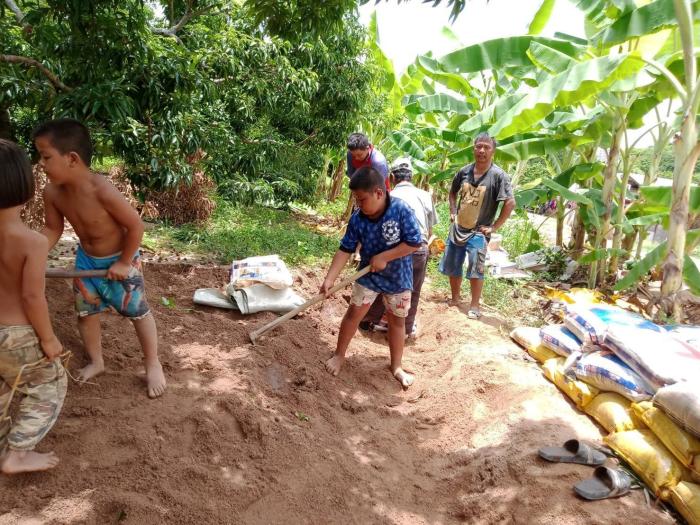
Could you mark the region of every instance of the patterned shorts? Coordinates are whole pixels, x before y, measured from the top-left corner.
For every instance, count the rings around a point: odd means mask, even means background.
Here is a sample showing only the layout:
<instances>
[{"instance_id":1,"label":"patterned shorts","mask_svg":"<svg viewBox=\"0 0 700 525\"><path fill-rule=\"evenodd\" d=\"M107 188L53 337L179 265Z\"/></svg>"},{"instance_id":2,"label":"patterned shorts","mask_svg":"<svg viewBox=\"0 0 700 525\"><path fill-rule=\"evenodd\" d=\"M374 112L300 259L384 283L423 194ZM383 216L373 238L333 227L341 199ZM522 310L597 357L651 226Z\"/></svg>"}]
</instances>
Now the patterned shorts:
<instances>
[{"instance_id":1,"label":"patterned shorts","mask_svg":"<svg viewBox=\"0 0 700 525\"><path fill-rule=\"evenodd\" d=\"M384 304L387 310L397 317L403 318L407 317L411 304L411 290L406 290L395 294L382 294ZM352 294L350 302L353 306L371 305L380 294L355 282L352 288Z\"/></svg>"},{"instance_id":2,"label":"patterned shorts","mask_svg":"<svg viewBox=\"0 0 700 525\"><path fill-rule=\"evenodd\" d=\"M130 270L127 278L120 281L103 278L74 278L74 291L77 314L82 317L98 313L111 308L125 317L133 319L139 319L147 315L150 310L146 298L143 273L142 272L140 255L138 251L133 257ZM76 256L75 269L80 270L107 269L120 258L122 254L116 254L105 257L95 257L89 255L79 246Z\"/></svg>"}]
</instances>

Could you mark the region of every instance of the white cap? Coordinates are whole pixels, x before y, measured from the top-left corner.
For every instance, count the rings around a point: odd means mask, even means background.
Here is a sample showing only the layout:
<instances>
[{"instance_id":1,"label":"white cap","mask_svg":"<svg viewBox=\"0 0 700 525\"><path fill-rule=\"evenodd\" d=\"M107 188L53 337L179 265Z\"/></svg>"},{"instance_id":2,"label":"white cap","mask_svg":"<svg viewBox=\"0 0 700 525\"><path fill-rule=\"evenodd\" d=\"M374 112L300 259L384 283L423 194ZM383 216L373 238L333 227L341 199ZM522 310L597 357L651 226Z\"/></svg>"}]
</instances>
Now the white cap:
<instances>
[{"instance_id":1,"label":"white cap","mask_svg":"<svg viewBox=\"0 0 700 525\"><path fill-rule=\"evenodd\" d=\"M398 157L392 164L390 170L392 172L402 170L407 170L413 172L411 160L409 157Z\"/></svg>"}]
</instances>

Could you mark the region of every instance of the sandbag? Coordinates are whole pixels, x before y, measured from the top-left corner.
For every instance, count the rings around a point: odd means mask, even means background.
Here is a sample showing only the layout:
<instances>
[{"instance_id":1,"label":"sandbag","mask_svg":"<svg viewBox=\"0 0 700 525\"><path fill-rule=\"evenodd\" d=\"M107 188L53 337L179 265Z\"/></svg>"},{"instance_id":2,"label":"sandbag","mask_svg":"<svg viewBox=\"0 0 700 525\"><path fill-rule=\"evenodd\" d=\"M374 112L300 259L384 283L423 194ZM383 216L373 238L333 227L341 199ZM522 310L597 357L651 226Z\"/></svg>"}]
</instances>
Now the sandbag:
<instances>
[{"instance_id":1,"label":"sandbag","mask_svg":"<svg viewBox=\"0 0 700 525\"><path fill-rule=\"evenodd\" d=\"M641 401L651 399L653 392L653 388L633 370L622 361L613 353L607 350L603 350L585 355L577 363L575 370L577 378L604 391L615 392L632 401Z\"/></svg>"},{"instance_id":2,"label":"sandbag","mask_svg":"<svg viewBox=\"0 0 700 525\"><path fill-rule=\"evenodd\" d=\"M604 339L604 346L610 349L623 361L647 381L649 385L657 389L667 385L686 380L693 380L697 381L700 376L700 349L694 348L687 343L677 340L667 333L627 326L610 325Z\"/></svg>"},{"instance_id":3,"label":"sandbag","mask_svg":"<svg viewBox=\"0 0 700 525\"><path fill-rule=\"evenodd\" d=\"M566 357L581 350L581 343L572 332L563 325L550 325L540 328L540 336L542 340L542 344L559 355Z\"/></svg>"},{"instance_id":4,"label":"sandbag","mask_svg":"<svg viewBox=\"0 0 700 525\"><path fill-rule=\"evenodd\" d=\"M229 281L230 286L237 289L247 287L259 283L264 284L275 289L283 289L292 286L293 282L293 278L282 259L277 255L269 255L265 256L256 256L232 262Z\"/></svg>"},{"instance_id":5,"label":"sandbag","mask_svg":"<svg viewBox=\"0 0 700 525\"><path fill-rule=\"evenodd\" d=\"M676 325L674 326L666 326L665 328L673 337L690 344L696 348L700 348L700 326L692 325Z\"/></svg>"},{"instance_id":6,"label":"sandbag","mask_svg":"<svg viewBox=\"0 0 700 525\"><path fill-rule=\"evenodd\" d=\"M569 377L564 373L564 367L566 360L559 356L558 358L550 359L543 363L542 367L544 375L551 381L570 398L571 398L578 407L582 409L592 401L599 392L596 388L580 381Z\"/></svg>"},{"instance_id":7,"label":"sandbag","mask_svg":"<svg viewBox=\"0 0 700 525\"><path fill-rule=\"evenodd\" d=\"M689 525L700 525L700 485L687 482L681 482L670 490L671 498L674 507L683 517L687 521Z\"/></svg>"},{"instance_id":8,"label":"sandbag","mask_svg":"<svg viewBox=\"0 0 700 525\"><path fill-rule=\"evenodd\" d=\"M656 407L650 402L644 402L633 405L632 409L636 412L654 434L682 464L700 474L700 440L686 432L673 422L660 408Z\"/></svg>"},{"instance_id":9,"label":"sandbag","mask_svg":"<svg viewBox=\"0 0 700 525\"><path fill-rule=\"evenodd\" d=\"M630 465L638 476L654 491L655 495L666 501L670 500L670 489L679 483L683 478L684 473L683 466L666 448L651 430L631 430L623 432L617 432L604 437L604 441L625 461Z\"/></svg>"},{"instance_id":10,"label":"sandbag","mask_svg":"<svg viewBox=\"0 0 700 525\"><path fill-rule=\"evenodd\" d=\"M304 298L295 293L291 288L275 289L263 284L256 284L243 288L235 288L230 283L227 287L227 292L242 314L251 314L263 311L268 311L280 313L285 313L290 311L299 306L305 302Z\"/></svg>"},{"instance_id":11,"label":"sandbag","mask_svg":"<svg viewBox=\"0 0 700 525\"><path fill-rule=\"evenodd\" d=\"M604 304L584 306L574 304L567 306L567 313L564 320L565 326L584 344L588 343L601 344L609 326L624 326L640 328L662 332L662 328L638 315L613 306Z\"/></svg>"},{"instance_id":12,"label":"sandbag","mask_svg":"<svg viewBox=\"0 0 700 525\"><path fill-rule=\"evenodd\" d=\"M533 327L517 327L510 332L510 337L527 350L538 346L541 344L540 329Z\"/></svg>"},{"instance_id":13,"label":"sandbag","mask_svg":"<svg viewBox=\"0 0 700 525\"><path fill-rule=\"evenodd\" d=\"M694 382L681 382L659 389L653 399L653 404L661 409L676 423L683 429L695 437L700 438L700 385L697 378Z\"/></svg>"},{"instance_id":14,"label":"sandbag","mask_svg":"<svg viewBox=\"0 0 700 525\"><path fill-rule=\"evenodd\" d=\"M605 429L609 432L620 432L628 430L632 430L636 428L633 420L629 413L630 401L618 394L610 392L602 392L586 405L584 411L599 423Z\"/></svg>"}]
</instances>

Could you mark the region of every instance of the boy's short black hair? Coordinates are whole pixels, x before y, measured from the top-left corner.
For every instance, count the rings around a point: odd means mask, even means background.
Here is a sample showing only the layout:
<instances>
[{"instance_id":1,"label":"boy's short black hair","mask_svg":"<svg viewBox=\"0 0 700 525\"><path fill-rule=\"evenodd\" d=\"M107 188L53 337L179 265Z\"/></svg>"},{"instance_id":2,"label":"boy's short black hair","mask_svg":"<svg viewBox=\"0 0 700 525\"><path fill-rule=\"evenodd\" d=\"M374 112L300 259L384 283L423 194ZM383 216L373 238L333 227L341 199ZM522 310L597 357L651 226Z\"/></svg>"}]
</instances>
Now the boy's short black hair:
<instances>
[{"instance_id":1,"label":"boy's short black hair","mask_svg":"<svg viewBox=\"0 0 700 525\"><path fill-rule=\"evenodd\" d=\"M16 144L8 140L0 139L0 209L6 209L24 204L34 196L35 183L31 165L27 154Z\"/></svg>"},{"instance_id":2,"label":"boy's short black hair","mask_svg":"<svg viewBox=\"0 0 700 525\"><path fill-rule=\"evenodd\" d=\"M386 190L385 181L383 175L373 168L366 165L365 167L359 168L352 176L349 183L349 190L354 191L359 190L369 192L377 188L384 190Z\"/></svg>"},{"instance_id":3,"label":"boy's short black hair","mask_svg":"<svg viewBox=\"0 0 700 525\"><path fill-rule=\"evenodd\" d=\"M73 151L77 153L85 165L90 168L93 151L92 143L90 137L87 127L77 120L66 118L46 122L38 126L34 131L32 135L33 141L40 137L47 137L54 148L64 155Z\"/></svg>"},{"instance_id":4,"label":"boy's short black hair","mask_svg":"<svg viewBox=\"0 0 700 525\"><path fill-rule=\"evenodd\" d=\"M347 149L351 151L361 149L366 149L370 147L370 143L368 137L362 133L352 133L348 138L347 145Z\"/></svg>"}]
</instances>

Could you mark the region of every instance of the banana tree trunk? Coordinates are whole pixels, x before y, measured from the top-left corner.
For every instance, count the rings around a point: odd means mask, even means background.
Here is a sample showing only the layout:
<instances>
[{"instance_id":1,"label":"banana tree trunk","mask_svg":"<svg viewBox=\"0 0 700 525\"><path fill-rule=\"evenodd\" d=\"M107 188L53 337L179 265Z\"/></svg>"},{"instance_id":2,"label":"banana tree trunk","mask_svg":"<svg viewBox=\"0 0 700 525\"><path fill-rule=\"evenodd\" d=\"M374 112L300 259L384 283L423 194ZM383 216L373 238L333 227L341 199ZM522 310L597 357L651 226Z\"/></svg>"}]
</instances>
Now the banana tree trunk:
<instances>
[{"instance_id":1,"label":"banana tree trunk","mask_svg":"<svg viewBox=\"0 0 700 525\"><path fill-rule=\"evenodd\" d=\"M620 145L624 130L624 124L618 121L616 124L616 130L613 135L606 166L603 173L604 179L602 197L605 208L600 223L600 227L596 233L594 247L595 250L602 249L607 249L607 242L606 238L610 229L613 203L613 195L617 178L617 167L619 159ZM607 275L607 268L605 256L599 261L594 261L591 265L589 276L589 287L593 288L600 283L604 282Z\"/></svg>"},{"instance_id":2,"label":"banana tree trunk","mask_svg":"<svg viewBox=\"0 0 700 525\"><path fill-rule=\"evenodd\" d=\"M563 197L559 196L557 199L556 218L557 223L556 226L556 246L563 247L563 235L565 215L565 201Z\"/></svg>"},{"instance_id":3,"label":"banana tree trunk","mask_svg":"<svg viewBox=\"0 0 700 525\"><path fill-rule=\"evenodd\" d=\"M697 84L696 60L694 44L692 7L689 0L674 0L674 6L682 44L684 59L686 96L684 101L682 126L679 134L674 137L674 173L672 189L672 198L668 239L668 251L663 267L663 279L661 289L661 306L674 322L679 322L682 314L681 307L677 294L681 289L683 281L682 273L686 246L686 236L688 227L690 186L695 164L700 153L696 120L700 102L700 88Z\"/></svg>"},{"instance_id":4,"label":"banana tree trunk","mask_svg":"<svg viewBox=\"0 0 700 525\"><path fill-rule=\"evenodd\" d=\"M674 322L679 322L681 318L681 305L676 296L682 287L683 279L682 271L684 261L686 238L688 225L690 188L694 167L700 152L698 145L698 131L695 124L695 118L685 116L680 135L674 140L674 151L675 159L671 209L668 236L668 252L663 266L663 278L661 290L662 303L667 314L671 316Z\"/></svg>"},{"instance_id":5,"label":"banana tree trunk","mask_svg":"<svg viewBox=\"0 0 700 525\"><path fill-rule=\"evenodd\" d=\"M609 273L616 274L618 267L618 253L622 245L623 231L622 224L625 214L625 204L627 193L627 187L629 180L631 170L631 166L629 160L629 152L625 152L626 157L623 164L624 165L623 174L618 202L618 207L615 222L615 229L612 246L613 250L610 261Z\"/></svg>"}]
</instances>

